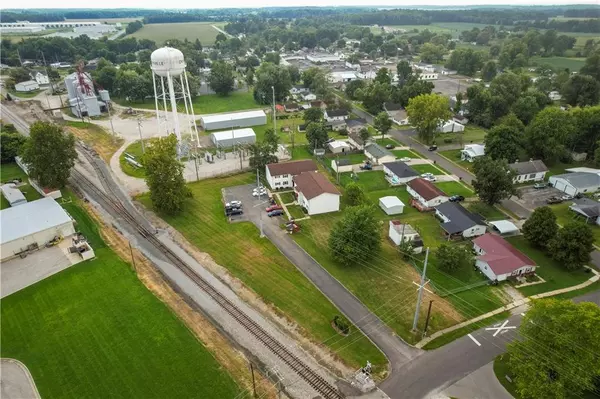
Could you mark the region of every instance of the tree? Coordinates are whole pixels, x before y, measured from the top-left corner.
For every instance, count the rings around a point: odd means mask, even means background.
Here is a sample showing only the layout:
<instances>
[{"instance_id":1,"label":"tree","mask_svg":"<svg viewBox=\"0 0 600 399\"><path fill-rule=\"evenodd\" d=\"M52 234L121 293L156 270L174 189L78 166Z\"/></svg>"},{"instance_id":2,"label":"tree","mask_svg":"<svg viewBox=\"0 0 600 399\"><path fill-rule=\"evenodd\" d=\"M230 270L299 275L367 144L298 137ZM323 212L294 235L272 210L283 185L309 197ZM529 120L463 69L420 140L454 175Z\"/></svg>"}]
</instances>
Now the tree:
<instances>
[{"instance_id":1,"label":"tree","mask_svg":"<svg viewBox=\"0 0 600 399\"><path fill-rule=\"evenodd\" d=\"M266 148L271 154L275 154L277 152L279 141L280 143L280 136L271 128L270 128L266 130L263 138L263 142L266 147Z\"/></svg>"},{"instance_id":2,"label":"tree","mask_svg":"<svg viewBox=\"0 0 600 399\"><path fill-rule=\"evenodd\" d=\"M232 92L234 88L234 74L233 67L227 63L221 61L217 61L212 64L211 68L211 72L208 78L208 83L212 90L214 90L218 95L225 96Z\"/></svg>"},{"instance_id":3,"label":"tree","mask_svg":"<svg viewBox=\"0 0 600 399\"><path fill-rule=\"evenodd\" d=\"M484 64L484 65L481 71L482 79L487 82L488 82L492 81L495 77L497 73L497 66L495 62L491 60Z\"/></svg>"},{"instance_id":4,"label":"tree","mask_svg":"<svg viewBox=\"0 0 600 399\"><path fill-rule=\"evenodd\" d=\"M591 76L587 75L578 74L571 77L562 88L561 93L566 103L573 106L581 106L594 105L598 103L600 99L600 83Z\"/></svg>"},{"instance_id":5,"label":"tree","mask_svg":"<svg viewBox=\"0 0 600 399\"><path fill-rule=\"evenodd\" d=\"M324 114L322 109L318 107L312 107L304 111L304 114L303 119L306 125L310 124L311 122L315 122L319 123L323 120Z\"/></svg>"},{"instance_id":6,"label":"tree","mask_svg":"<svg viewBox=\"0 0 600 399\"><path fill-rule=\"evenodd\" d=\"M350 265L354 265L366 262L379 250L381 242L379 221L376 217L374 207L364 205L346 209L342 218L334 225L330 234L328 243L330 251L334 259L341 264Z\"/></svg>"},{"instance_id":7,"label":"tree","mask_svg":"<svg viewBox=\"0 0 600 399\"><path fill-rule=\"evenodd\" d=\"M363 90L360 90L360 97L365 108L371 113L376 114L383 110L383 104L390 99L391 93L391 86L383 83L378 82L374 82L369 85Z\"/></svg>"},{"instance_id":8,"label":"tree","mask_svg":"<svg viewBox=\"0 0 600 399\"><path fill-rule=\"evenodd\" d=\"M185 184L183 173L184 166L177 158L178 144L177 139L174 134L167 137L162 137L153 141L151 145L147 147L142 159L145 170L145 179L150 191L150 198L154 207L160 212L173 215L182 211L186 198L190 197L191 193Z\"/></svg>"},{"instance_id":9,"label":"tree","mask_svg":"<svg viewBox=\"0 0 600 399\"><path fill-rule=\"evenodd\" d=\"M435 136L435 132L442 123L450 118L452 114L449 108L449 102L447 98L436 94L424 94L410 99L406 108L410 125L414 126L417 130L420 139L429 144L433 142Z\"/></svg>"},{"instance_id":10,"label":"tree","mask_svg":"<svg viewBox=\"0 0 600 399\"><path fill-rule=\"evenodd\" d=\"M538 112L539 112L540 108L536 99L534 96L522 96L517 99L512 108L512 110L517 117L526 125L530 123Z\"/></svg>"},{"instance_id":11,"label":"tree","mask_svg":"<svg viewBox=\"0 0 600 399\"><path fill-rule=\"evenodd\" d=\"M379 69L376 74L374 81L380 83L388 85L390 85L392 80L388 69L384 67L384 68Z\"/></svg>"},{"instance_id":12,"label":"tree","mask_svg":"<svg viewBox=\"0 0 600 399\"><path fill-rule=\"evenodd\" d=\"M534 301L524 317L519 328L519 334L522 339L516 340L509 345L507 354L509 358L508 365L513 376L519 398L542 398L555 399L581 396L584 391L593 391L595 378L600 374L600 363L596 355L600 352L600 309L596 304L588 302L576 303L569 300L542 299Z\"/></svg>"},{"instance_id":13,"label":"tree","mask_svg":"<svg viewBox=\"0 0 600 399\"><path fill-rule=\"evenodd\" d=\"M444 243L440 245L436 252L437 267L441 270L450 273L460 270L464 270L474 264L474 258L465 248L461 246L449 245Z\"/></svg>"},{"instance_id":14,"label":"tree","mask_svg":"<svg viewBox=\"0 0 600 399\"><path fill-rule=\"evenodd\" d=\"M95 80L105 89L109 91L114 91L116 79L117 81L118 69L112 65L108 65L100 69L98 69L95 74Z\"/></svg>"},{"instance_id":15,"label":"tree","mask_svg":"<svg viewBox=\"0 0 600 399\"><path fill-rule=\"evenodd\" d=\"M254 99L261 104L271 104L273 100L272 87L275 87L275 100L280 101L284 100L289 95L289 91L292 86L291 78L289 74L289 70L285 67L275 65L271 63L265 62L257 70L255 75L256 79L256 82L254 90Z\"/></svg>"},{"instance_id":16,"label":"tree","mask_svg":"<svg viewBox=\"0 0 600 399\"><path fill-rule=\"evenodd\" d=\"M353 100L357 100L358 99L357 94L360 90L364 89L366 85L366 81L357 79L358 80L354 80L347 83L345 88L345 92L348 97Z\"/></svg>"},{"instance_id":17,"label":"tree","mask_svg":"<svg viewBox=\"0 0 600 399\"><path fill-rule=\"evenodd\" d=\"M60 126L46 122L36 122L30 126L30 136L23 145L22 150L22 155L23 161L28 167L29 175L43 187L54 188L60 188L64 187L70 174L71 169L74 165L77 154L75 150L75 138L71 133L65 134Z\"/></svg>"},{"instance_id":18,"label":"tree","mask_svg":"<svg viewBox=\"0 0 600 399\"><path fill-rule=\"evenodd\" d=\"M506 160L494 160L488 157L480 157L475 160L473 171L475 175L475 179L472 184L476 192L481 200L489 205L493 205L511 196L516 194L516 190L513 186L513 180L514 172L509 168Z\"/></svg>"},{"instance_id":19,"label":"tree","mask_svg":"<svg viewBox=\"0 0 600 399\"><path fill-rule=\"evenodd\" d=\"M398 86L401 87L410 79L413 74L412 68L409 62L407 61L400 61L397 65L397 70Z\"/></svg>"},{"instance_id":20,"label":"tree","mask_svg":"<svg viewBox=\"0 0 600 399\"><path fill-rule=\"evenodd\" d=\"M521 146L524 140L524 136L522 132L512 126L500 124L489 130L484 139L485 147L485 155L494 160L504 159L511 163L517 159Z\"/></svg>"},{"instance_id":21,"label":"tree","mask_svg":"<svg viewBox=\"0 0 600 399\"><path fill-rule=\"evenodd\" d=\"M573 136L575 131L573 119L570 113L563 111L557 107L548 107L539 112L526 130L526 138L529 152L533 157L542 159L545 162L551 164L556 162L566 154L566 144Z\"/></svg>"},{"instance_id":22,"label":"tree","mask_svg":"<svg viewBox=\"0 0 600 399\"><path fill-rule=\"evenodd\" d=\"M31 80L31 77L29 73L26 69L22 67L17 67L19 68L13 68L9 70L9 76L13 79L15 83L19 83L25 81Z\"/></svg>"},{"instance_id":23,"label":"tree","mask_svg":"<svg viewBox=\"0 0 600 399\"><path fill-rule=\"evenodd\" d=\"M456 100L455 105L453 111L455 114L459 114L462 109L463 101L463 94L462 92L458 92L456 95Z\"/></svg>"},{"instance_id":24,"label":"tree","mask_svg":"<svg viewBox=\"0 0 600 399\"><path fill-rule=\"evenodd\" d=\"M600 51L596 51L596 52L587 57L584 65L580 70L580 74L587 75L594 77L596 81L600 81Z\"/></svg>"},{"instance_id":25,"label":"tree","mask_svg":"<svg viewBox=\"0 0 600 399\"><path fill-rule=\"evenodd\" d=\"M299 82L301 78L301 74L298 67L294 65L289 65L288 68L288 73L289 71L291 81L295 84L295 83Z\"/></svg>"},{"instance_id":26,"label":"tree","mask_svg":"<svg viewBox=\"0 0 600 399\"><path fill-rule=\"evenodd\" d=\"M359 132L360 139L364 142L368 141L371 136L369 130L365 127L363 127Z\"/></svg>"},{"instance_id":27,"label":"tree","mask_svg":"<svg viewBox=\"0 0 600 399\"><path fill-rule=\"evenodd\" d=\"M311 122L306 127L306 137L308 142L309 147L315 149L320 148L324 148L325 143L328 139L328 130L324 123L320 122Z\"/></svg>"},{"instance_id":28,"label":"tree","mask_svg":"<svg viewBox=\"0 0 600 399\"><path fill-rule=\"evenodd\" d=\"M267 164L274 163L278 162L278 158L273 154L271 146L267 143L264 142L260 143L255 143L250 146L250 150L249 165L252 170L263 170Z\"/></svg>"},{"instance_id":29,"label":"tree","mask_svg":"<svg viewBox=\"0 0 600 399\"><path fill-rule=\"evenodd\" d=\"M453 51L445 64L446 68L455 69L460 74L469 76L473 76L483 65L485 54L469 49L460 48Z\"/></svg>"},{"instance_id":30,"label":"tree","mask_svg":"<svg viewBox=\"0 0 600 399\"><path fill-rule=\"evenodd\" d=\"M445 48L440 45L435 45L430 43L426 43L421 46L420 53L422 62L432 63L436 63L442 61L443 57L446 52Z\"/></svg>"},{"instance_id":31,"label":"tree","mask_svg":"<svg viewBox=\"0 0 600 399\"><path fill-rule=\"evenodd\" d=\"M357 206L366 203L366 196L361 186L354 182L351 182L346 185L344 192L344 196L349 206Z\"/></svg>"},{"instance_id":32,"label":"tree","mask_svg":"<svg viewBox=\"0 0 600 399\"><path fill-rule=\"evenodd\" d=\"M391 129L392 125L392 121L387 113L388 112L383 111L378 114L377 115L374 120L374 125L375 129L379 131L381 133L382 137L383 138L387 132Z\"/></svg>"},{"instance_id":33,"label":"tree","mask_svg":"<svg viewBox=\"0 0 600 399\"><path fill-rule=\"evenodd\" d=\"M551 257L568 270L575 270L582 267L591 260L590 254L594 248L594 236L591 227L586 223L579 221L573 221L566 224L559 230L554 239L549 242L548 249Z\"/></svg>"},{"instance_id":34,"label":"tree","mask_svg":"<svg viewBox=\"0 0 600 399\"><path fill-rule=\"evenodd\" d=\"M404 85L400 90L395 90L392 94L392 100L396 103L400 104L401 106L406 107L410 99L418 96L424 94L431 94L434 87L433 83L429 81L418 79L418 75L413 75Z\"/></svg>"},{"instance_id":35,"label":"tree","mask_svg":"<svg viewBox=\"0 0 600 399\"><path fill-rule=\"evenodd\" d=\"M9 163L14 162L14 158L18 155L21 149L26 141L26 137L17 132L5 131L4 126L2 126L2 131L0 134L0 151L1 163Z\"/></svg>"},{"instance_id":36,"label":"tree","mask_svg":"<svg viewBox=\"0 0 600 399\"><path fill-rule=\"evenodd\" d=\"M523 225L522 230L524 237L533 245L540 248L544 248L548 246L551 241L555 238L558 232L558 226L556 216L550 207L544 206L545 207L536 208L530 217L525 222Z\"/></svg>"},{"instance_id":37,"label":"tree","mask_svg":"<svg viewBox=\"0 0 600 399\"><path fill-rule=\"evenodd\" d=\"M246 73L245 77L245 81L249 91L251 86L254 84L254 70L250 68Z\"/></svg>"}]
</instances>

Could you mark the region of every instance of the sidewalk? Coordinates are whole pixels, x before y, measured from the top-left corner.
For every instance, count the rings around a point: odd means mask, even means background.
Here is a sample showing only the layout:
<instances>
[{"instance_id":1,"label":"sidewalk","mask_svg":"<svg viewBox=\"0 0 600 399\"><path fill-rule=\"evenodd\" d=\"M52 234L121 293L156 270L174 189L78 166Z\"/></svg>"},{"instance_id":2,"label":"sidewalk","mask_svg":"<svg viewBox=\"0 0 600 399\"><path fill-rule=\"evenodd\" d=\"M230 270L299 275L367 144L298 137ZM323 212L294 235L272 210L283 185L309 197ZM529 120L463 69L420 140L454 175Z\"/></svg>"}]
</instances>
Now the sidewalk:
<instances>
[{"instance_id":1,"label":"sidewalk","mask_svg":"<svg viewBox=\"0 0 600 399\"><path fill-rule=\"evenodd\" d=\"M419 349L435 339L445 334L456 330L466 326L480 321L495 315L518 307L528 303L533 299L539 299L562 294L584 288L600 280L600 273L594 269L590 268L594 276L582 283L577 285L543 293L534 295L530 297L510 303L493 311L484 314L450 327L446 329L438 331L430 336L422 340L415 345Z\"/></svg>"}]
</instances>

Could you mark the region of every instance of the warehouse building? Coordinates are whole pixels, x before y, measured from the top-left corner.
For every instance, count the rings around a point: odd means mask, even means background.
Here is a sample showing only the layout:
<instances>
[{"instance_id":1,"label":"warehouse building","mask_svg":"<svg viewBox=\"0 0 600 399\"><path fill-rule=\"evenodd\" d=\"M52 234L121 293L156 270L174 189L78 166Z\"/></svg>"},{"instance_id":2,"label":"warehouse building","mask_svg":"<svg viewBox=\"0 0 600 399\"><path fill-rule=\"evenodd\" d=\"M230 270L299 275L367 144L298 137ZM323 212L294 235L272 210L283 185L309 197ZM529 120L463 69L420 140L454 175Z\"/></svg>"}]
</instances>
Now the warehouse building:
<instances>
[{"instance_id":1,"label":"warehouse building","mask_svg":"<svg viewBox=\"0 0 600 399\"><path fill-rule=\"evenodd\" d=\"M47 197L0 211L0 224L2 228L0 232L0 250L1 262L9 259L26 250L43 247L57 236L67 237L75 233L73 221L66 211L52 198Z\"/></svg>"},{"instance_id":2,"label":"warehouse building","mask_svg":"<svg viewBox=\"0 0 600 399\"><path fill-rule=\"evenodd\" d=\"M265 125L267 122L266 114L261 109L256 111L250 111L209 115L201 117L200 122L201 127L206 131L234 128L250 127L255 126Z\"/></svg>"},{"instance_id":3,"label":"warehouse building","mask_svg":"<svg viewBox=\"0 0 600 399\"><path fill-rule=\"evenodd\" d=\"M226 148L236 146L234 145L252 144L256 142L256 135L252 128L244 128L242 129L235 129L218 132L210 133L211 140L216 147Z\"/></svg>"}]
</instances>

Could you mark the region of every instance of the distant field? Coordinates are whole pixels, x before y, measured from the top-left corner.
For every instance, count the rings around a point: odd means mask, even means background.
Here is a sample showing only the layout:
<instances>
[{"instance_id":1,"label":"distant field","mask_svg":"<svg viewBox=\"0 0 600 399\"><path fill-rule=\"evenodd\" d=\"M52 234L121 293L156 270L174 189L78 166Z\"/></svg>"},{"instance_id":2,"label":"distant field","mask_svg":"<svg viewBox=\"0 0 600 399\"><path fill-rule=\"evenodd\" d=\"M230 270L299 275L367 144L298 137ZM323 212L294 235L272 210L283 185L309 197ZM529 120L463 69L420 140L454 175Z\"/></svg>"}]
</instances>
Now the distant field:
<instances>
[{"instance_id":1,"label":"distant field","mask_svg":"<svg viewBox=\"0 0 600 399\"><path fill-rule=\"evenodd\" d=\"M222 26L224 23L194 22L189 23L176 23L154 24L145 25L138 31L126 37L134 37L140 39L149 39L161 44L171 39L186 40L194 41L198 38L203 45L213 45L218 32L212 25L218 26Z\"/></svg>"},{"instance_id":2,"label":"distant field","mask_svg":"<svg viewBox=\"0 0 600 399\"><path fill-rule=\"evenodd\" d=\"M585 58L578 58L556 57L532 57L531 60L532 64L535 63L539 65L547 64L551 65L556 68L562 68L560 69L568 68L572 71L579 71L581 67L585 64Z\"/></svg>"},{"instance_id":3,"label":"distant field","mask_svg":"<svg viewBox=\"0 0 600 399\"><path fill-rule=\"evenodd\" d=\"M391 28L404 29L408 31L415 29L417 29L420 31L427 29L433 32L440 33L449 33L454 37L458 37L462 31L469 30L476 27L481 29L489 25L488 24L470 23L433 23L429 25L403 25L385 26ZM382 28L370 27L373 33L380 33Z\"/></svg>"}]
</instances>

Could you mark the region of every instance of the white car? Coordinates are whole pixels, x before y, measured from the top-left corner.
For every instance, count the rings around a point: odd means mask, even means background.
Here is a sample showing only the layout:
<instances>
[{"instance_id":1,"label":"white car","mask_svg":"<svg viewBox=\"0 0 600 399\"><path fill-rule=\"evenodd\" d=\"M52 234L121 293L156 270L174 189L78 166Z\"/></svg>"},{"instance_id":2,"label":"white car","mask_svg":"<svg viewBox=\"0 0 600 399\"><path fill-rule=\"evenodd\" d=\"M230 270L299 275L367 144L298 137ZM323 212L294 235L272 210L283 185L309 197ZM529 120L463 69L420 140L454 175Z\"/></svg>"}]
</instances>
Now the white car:
<instances>
[{"instance_id":1,"label":"white car","mask_svg":"<svg viewBox=\"0 0 600 399\"><path fill-rule=\"evenodd\" d=\"M255 189L253 190L252 194L254 197L263 196L267 195L267 191L264 187L259 190Z\"/></svg>"},{"instance_id":2,"label":"white car","mask_svg":"<svg viewBox=\"0 0 600 399\"><path fill-rule=\"evenodd\" d=\"M561 199L564 201L574 200L573 199L574 197L570 195L566 194L562 196L561 195Z\"/></svg>"},{"instance_id":3,"label":"white car","mask_svg":"<svg viewBox=\"0 0 600 399\"><path fill-rule=\"evenodd\" d=\"M238 200L233 200L233 201L226 203L226 207L240 207L242 206L242 202Z\"/></svg>"},{"instance_id":4,"label":"white car","mask_svg":"<svg viewBox=\"0 0 600 399\"><path fill-rule=\"evenodd\" d=\"M413 159L408 157L407 157L400 158L400 161L403 162L408 162L412 160Z\"/></svg>"},{"instance_id":5,"label":"white car","mask_svg":"<svg viewBox=\"0 0 600 399\"><path fill-rule=\"evenodd\" d=\"M422 178L431 182L432 182L436 181L436 177L431 173L425 173L421 175L421 179Z\"/></svg>"}]
</instances>

